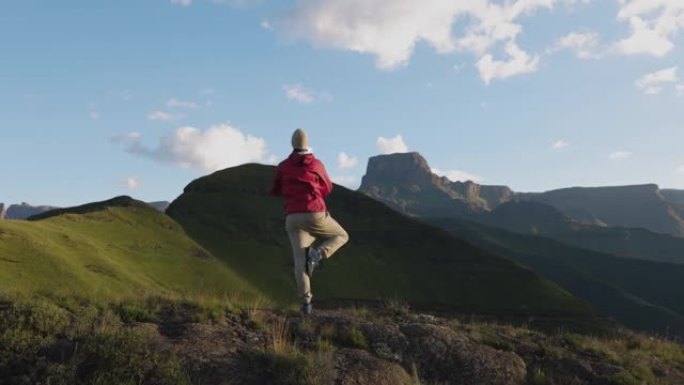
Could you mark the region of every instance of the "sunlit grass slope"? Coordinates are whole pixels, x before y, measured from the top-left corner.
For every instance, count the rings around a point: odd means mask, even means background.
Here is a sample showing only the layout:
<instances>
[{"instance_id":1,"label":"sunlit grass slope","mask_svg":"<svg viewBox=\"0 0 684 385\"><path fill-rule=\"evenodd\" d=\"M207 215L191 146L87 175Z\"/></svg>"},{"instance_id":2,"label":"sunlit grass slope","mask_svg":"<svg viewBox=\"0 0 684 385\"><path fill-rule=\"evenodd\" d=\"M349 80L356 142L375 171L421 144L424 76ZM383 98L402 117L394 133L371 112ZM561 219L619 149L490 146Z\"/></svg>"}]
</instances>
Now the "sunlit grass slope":
<instances>
[{"instance_id":1,"label":"sunlit grass slope","mask_svg":"<svg viewBox=\"0 0 684 385\"><path fill-rule=\"evenodd\" d=\"M127 197L120 197L112 200L46 214L29 221L0 221L0 290L7 293L30 294L74 295L97 298L110 299L147 295L235 296L241 293L246 296L255 295L254 288L184 234L183 229L171 219L144 204Z\"/></svg>"},{"instance_id":2,"label":"sunlit grass slope","mask_svg":"<svg viewBox=\"0 0 684 385\"><path fill-rule=\"evenodd\" d=\"M337 186L327 201L332 214L349 232L351 241L314 275L314 300L374 300L399 297L418 307L454 309L458 311L498 314L590 315L591 311L587 306L554 284L513 261L474 246L441 230L404 216L360 193ZM281 199L269 197L267 193L274 171L273 166L246 165L224 170L196 180L186 187L184 194L171 204L167 213L182 225L190 236L263 292L279 302L290 303L296 300L292 272L291 250L285 233Z\"/></svg>"}]
</instances>

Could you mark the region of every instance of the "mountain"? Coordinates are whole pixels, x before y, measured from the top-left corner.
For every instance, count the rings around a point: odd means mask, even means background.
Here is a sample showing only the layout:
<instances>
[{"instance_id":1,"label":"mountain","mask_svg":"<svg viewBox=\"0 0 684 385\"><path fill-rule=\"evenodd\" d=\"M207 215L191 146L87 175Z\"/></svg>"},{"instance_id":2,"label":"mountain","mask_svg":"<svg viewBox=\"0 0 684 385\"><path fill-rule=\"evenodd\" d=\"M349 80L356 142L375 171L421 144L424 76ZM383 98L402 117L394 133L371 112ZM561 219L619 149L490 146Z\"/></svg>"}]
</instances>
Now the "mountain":
<instances>
[{"instance_id":1,"label":"mountain","mask_svg":"<svg viewBox=\"0 0 684 385\"><path fill-rule=\"evenodd\" d=\"M146 202L148 205L152 207L161 212L165 212L168 207L171 203L167 201L154 201L152 202Z\"/></svg>"},{"instance_id":2,"label":"mountain","mask_svg":"<svg viewBox=\"0 0 684 385\"><path fill-rule=\"evenodd\" d=\"M641 259L652 261L684 264L684 238L653 232L642 228L610 227L581 223L570 218L553 207L542 203L513 200L500 205L491 211L471 215L469 219L488 226L501 228L523 234L538 235L557 240L581 248L613 254L620 257Z\"/></svg>"},{"instance_id":3,"label":"mountain","mask_svg":"<svg viewBox=\"0 0 684 385\"><path fill-rule=\"evenodd\" d=\"M661 195L679 212L680 217L684 218L684 190L666 189L661 189Z\"/></svg>"},{"instance_id":4,"label":"mountain","mask_svg":"<svg viewBox=\"0 0 684 385\"><path fill-rule=\"evenodd\" d=\"M21 220L29 218L31 216L45 212L50 210L55 209L55 207L49 206L33 206L25 202L20 204L14 204L9 206L6 211L5 219L10 219Z\"/></svg>"},{"instance_id":5,"label":"mountain","mask_svg":"<svg viewBox=\"0 0 684 385\"><path fill-rule=\"evenodd\" d=\"M77 207L54 210L31 217L29 221L1 221L0 227L0 293L45 294L105 299L157 294L185 295L200 294L208 298L238 291L248 296L256 296L257 292L251 286L186 235L180 226L167 216L140 202L127 197L118 197L111 200L93 203Z\"/></svg>"},{"instance_id":6,"label":"mountain","mask_svg":"<svg viewBox=\"0 0 684 385\"><path fill-rule=\"evenodd\" d=\"M553 280L574 295L587 301L599 312L613 317L624 325L635 329L671 333L684 337L684 304L681 300L684 296L684 265L679 265L621 258L611 255L570 246L552 239L537 236L520 234L487 226L458 218L431 218L426 221L485 248L510 256L525 265Z\"/></svg>"},{"instance_id":7,"label":"mountain","mask_svg":"<svg viewBox=\"0 0 684 385\"><path fill-rule=\"evenodd\" d=\"M684 220L674 205L668 202L657 185L653 184L641 185L605 187L576 187L549 191L542 193L522 193L516 194L517 199L539 202L553 206L575 220L586 223L600 223L609 226L638 227L661 233L684 237Z\"/></svg>"},{"instance_id":8,"label":"mountain","mask_svg":"<svg viewBox=\"0 0 684 385\"><path fill-rule=\"evenodd\" d=\"M335 190L327 200L329 208L337 220L348 230L351 240L341 251L323 265L313 281L315 298L317 302L372 301L398 297L411 303L414 307L474 313L519 316L535 315L585 317L591 313L588 307L555 285L514 262L473 245L436 228L405 216L362 194L336 185ZM171 203L167 213L180 224L191 237L264 293L279 301L293 301L295 293L292 275L291 249L284 228L281 199L268 196L268 191L275 171L274 167L251 164L220 171L192 182L184 189L184 193Z\"/></svg>"},{"instance_id":9,"label":"mountain","mask_svg":"<svg viewBox=\"0 0 684 385\"><path fill-rule=\"evenodd\" d=\"M625 324L635 328L660 331L675 330L684 335L684 309L679 298L684 297L684 266L625 259L601 251L610 251L622 256L642 259L684 263L684 242L679 238L646 230L604 226L582 223L548 204L515 198L499 204L491 210L484 210L455 213L448 210L422 210L436 201L424 202L435 195L419 194L423 190L412 186L426 186L425 181L440 180L435 174L428 178L429 168L423 158L411 155L402 157L382 156L384 169L401 168L409 158L421 160L422 179L403 177L397 171L393 178L378 178L391 173L379 173L376 168L369 165L371 176L361 190L382 202L389 202L390 207L396 208L397 194L383 197L378 194L414 191L411 202L400 210L444 229L456 236L464 238L482 247L513 258L551 279L575 295L589 302L600 312L614 317ZM396 159L395 166L390 165Z\"/></svg>"},{"instance_id":10,"label":"mountain","mask_svg":"<svg viewBox=\"0 0 684 385\"><path fill-rule=\"evenodd\" d=\"M444 215L466 215L491 209L512 198L513 193L507 186L486 186L477 184L471 181L463 182L453 182L444 177L439 177L432 172L426 160L419 154L414 152L375 156L369 159L366 173L362 180L360 191L402 212L421 216Z\"/></svg>"},{"instance_id":11,"label":"mountain","mask_svg":"<svg viewBox=\"0 0 684 385\"><path fill-rule=\"evenodd\" d=\"M435 175L425 159L416 153L375 156L369 160L367 171L359 191L368 195L407 215L430 218L458 217L494 227L502 228L524 234L543 235L581 248L615 254L622 257L664 262L684 263L684 239L636 227L620 226L607 226L605 222L610 220L599 216L576 218L554 206L554 202L541 201L535 194L515 193L507 187L478 185L472 182L451 182L445 178ZM607 188L616 193L615 200L620 200L619 193L627 188Z\"/></svg>"}]
</instances>

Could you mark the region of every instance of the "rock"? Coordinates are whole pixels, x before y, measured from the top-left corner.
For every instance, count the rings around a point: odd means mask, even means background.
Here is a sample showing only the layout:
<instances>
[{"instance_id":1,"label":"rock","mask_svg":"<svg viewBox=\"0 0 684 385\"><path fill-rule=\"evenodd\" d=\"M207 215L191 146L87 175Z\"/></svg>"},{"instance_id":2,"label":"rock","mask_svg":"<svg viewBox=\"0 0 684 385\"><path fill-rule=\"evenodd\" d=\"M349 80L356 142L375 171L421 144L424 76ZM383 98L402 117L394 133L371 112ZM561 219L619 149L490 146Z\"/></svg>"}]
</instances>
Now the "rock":
<instances>
[{"instance_id":1,"label":"rock","mask_svg":"<svg viewBox=\"0 0 684 385\"><path fill-rule=\"evenodd\" d=\"M337 352L338 371L336 384L343 385L412 385L412 380L409 374L398 364L380 359L363 350L353 349L343 349Z\"/></svg>"},{"instance_id":2,"label":"rock","mask_svg":"<svg viewBox=\"0 0 684 385\"><path fill-rule=\"evenodd\" d=\"M429 383L451 384L458 385L516 385L523 384L526 378L527 370L525 362L515 353L498 351L490 347L473 343L448 328L439 326L419 324L412 324L402 327L402 332L406 335L410 343L409 352L411 360L415 363L419 377Z\"/></svg>"}]
</instances>

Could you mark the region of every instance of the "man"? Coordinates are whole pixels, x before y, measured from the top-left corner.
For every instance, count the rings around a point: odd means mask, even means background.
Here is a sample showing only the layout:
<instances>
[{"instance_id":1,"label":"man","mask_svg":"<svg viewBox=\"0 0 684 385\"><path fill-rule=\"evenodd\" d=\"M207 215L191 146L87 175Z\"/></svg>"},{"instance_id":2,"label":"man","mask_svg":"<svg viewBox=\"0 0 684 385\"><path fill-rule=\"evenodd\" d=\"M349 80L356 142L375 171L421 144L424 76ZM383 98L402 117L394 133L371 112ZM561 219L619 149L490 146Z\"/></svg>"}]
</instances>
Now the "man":
<instances>
[{"instance_id":1,"label":"man","mask_svg":"<svg viewBox=\"0 0 684 385\"><path fill-rule=\"evenodd\" d=\"M315 158L309 147L307 133L302 129L298 129L293 133L291 142L293 151L290 156L278 165L271 190L271 194L285 197L286 230L292 246L294 262L294 271L303 314L308 315L312 313L312 295L310 282L314 269L324 260L330 257L350 239L347 233L330 215L326 208L324 198L331 193L333 186L321 161ZM315 240L321 241L317 247L312 246Z\"/></svg>"}]
</instances>

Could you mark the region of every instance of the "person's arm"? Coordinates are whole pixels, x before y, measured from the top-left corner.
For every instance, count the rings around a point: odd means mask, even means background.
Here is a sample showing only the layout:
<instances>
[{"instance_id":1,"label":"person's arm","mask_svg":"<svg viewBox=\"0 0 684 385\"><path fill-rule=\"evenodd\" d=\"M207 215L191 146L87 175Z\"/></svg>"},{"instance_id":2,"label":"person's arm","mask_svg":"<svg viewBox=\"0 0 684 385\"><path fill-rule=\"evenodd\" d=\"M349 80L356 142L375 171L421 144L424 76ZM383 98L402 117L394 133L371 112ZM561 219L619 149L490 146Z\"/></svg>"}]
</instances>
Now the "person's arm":
<instances>
[{"instance_id":1,"label":"person's arm","mask_svg":"<svg viewBox=\"0 0 684 385\"><path fill-rule=\"evenodd\" d=\"M324 197L330 194L333 189L333 185L322 162L318 162L318 168L317 172L321 180L321 189L320 194Z\"/></svg>"},{"instance_id":2,"label":"person's arm","mask_svg":"<svg viewBox=\"0 0 684 385\"><path fill-rule=\"evenodd\" d=\"M278 169L277 167L276 173L273 180L272 186L270 190L270 194L276 196L282 196L282 174L279 167Z\"/></svg>"}]
</instances>

